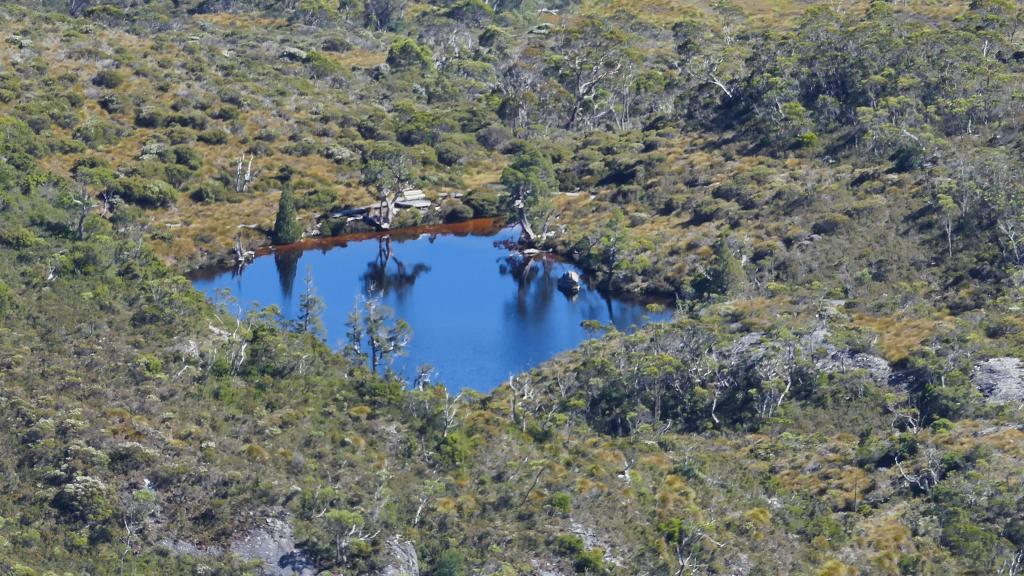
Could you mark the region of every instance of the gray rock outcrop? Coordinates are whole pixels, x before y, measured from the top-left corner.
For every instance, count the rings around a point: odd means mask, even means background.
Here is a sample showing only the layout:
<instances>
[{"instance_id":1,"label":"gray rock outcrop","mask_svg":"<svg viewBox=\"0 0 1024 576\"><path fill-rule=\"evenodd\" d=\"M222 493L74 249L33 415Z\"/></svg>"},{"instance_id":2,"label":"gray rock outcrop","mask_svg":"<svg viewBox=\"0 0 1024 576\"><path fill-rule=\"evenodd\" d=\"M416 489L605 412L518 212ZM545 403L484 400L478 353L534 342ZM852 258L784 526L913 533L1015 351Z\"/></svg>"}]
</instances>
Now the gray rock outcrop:
<instances>
[{"instance_id":1,"label":"gray rock outcrop","mask_svg":"<svg viewBox=\"0 0 1024 576\"><path fill-rule=\"evenodd\" d=\"M395 536L389 539L385 545L387 557L385 567L381 573L384 576L419 576L419 568L417 551L413 543Z\"/></svg>"},{"instance_id":2,"label":"gray rock outcrop","mask_svg":"<svg viewBox=\"0 0 1024 576\"><path fill-rule=\"evenodd\" d=\"M249 531L231 543L230 550L241 558L264 561L263 574L271 576L311 576L316 573L311 563L296 547L291 527L287 522L272 518L266 518L266 526Z\"/></svg>"},{"instance_id":3,"label":"gray rock outcrop","mask_svg":"<svg viewBox=\"0 0 1024 576\"><path fill-rule=\"evenodd\" d=\"M974 385L985 396L988 401L995 403L1024 403L1024 367L1020 358L1008 357L997 357L975 364L971 377Z\"/></svg>"}]
</instances>

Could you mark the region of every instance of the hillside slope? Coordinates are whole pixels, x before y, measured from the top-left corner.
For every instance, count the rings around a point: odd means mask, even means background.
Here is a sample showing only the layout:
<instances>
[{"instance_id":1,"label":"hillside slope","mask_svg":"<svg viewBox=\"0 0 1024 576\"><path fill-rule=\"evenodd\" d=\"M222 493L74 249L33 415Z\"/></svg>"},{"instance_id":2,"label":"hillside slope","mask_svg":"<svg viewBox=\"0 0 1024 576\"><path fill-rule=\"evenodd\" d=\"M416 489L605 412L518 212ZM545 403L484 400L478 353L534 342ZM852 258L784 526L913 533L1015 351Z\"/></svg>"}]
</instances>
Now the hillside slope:
<instances>
[{"instance_id":1,"label":"hillside slope","mask_svg":"<svg viewBox=\"0 0 1024 576\"><path fill-rule=\"evenodd\" d=\"M53 0L0 5L0 518L0 574L175 574L346 573L369 574L1020 574L1024 563L1024 334L1021 321L1024 212L1020 155L1022 40L1017 6L1006 2L801 5L797 3L480 2L158 1L144 3ZM627 335L594 326L605 334L486 395L455 396L440 385L414 389L387 370L373 371L358 344L334 352L313 333L267 308L235 317L233 302L206 303L181 273L269 242L282 189L294 196L305 233L343 233L324 213L369 202L396 183L467 195L443 201L437 220L496 214L530 221L536 246L558 252L588 270L608 291L669 294L679 303L675 320ZM406 211L394 225L418 223L421 216Z\"/></svg>"}]
</instances>

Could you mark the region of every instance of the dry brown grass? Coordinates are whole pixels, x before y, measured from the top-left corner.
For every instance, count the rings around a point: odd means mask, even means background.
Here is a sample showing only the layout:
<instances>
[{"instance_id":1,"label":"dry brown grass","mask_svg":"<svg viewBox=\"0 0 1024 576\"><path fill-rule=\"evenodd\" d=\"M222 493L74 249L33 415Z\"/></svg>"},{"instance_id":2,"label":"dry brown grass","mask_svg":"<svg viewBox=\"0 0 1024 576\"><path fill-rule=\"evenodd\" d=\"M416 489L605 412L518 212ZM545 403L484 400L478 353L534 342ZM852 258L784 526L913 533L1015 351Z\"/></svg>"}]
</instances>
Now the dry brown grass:
<instances>
[{"instance_id":1,"label":"dry brown grass","mask_svg":"<svg viewBox=\"0 0 1024 576\"><path fill-rule=\"evenodd\" d=\"M620 11L636 15L640 20L654 24L665 25L695 14L710 14L712 2L701 0L657 0L640 2L636 0L590 0L582 4L584 12L600 15L610 15ZM797 2L787 0L741 0L736 3L753 18L775 22L789 19L803 12L804 6Z\"/></svg>"},{"instance_id":2,"label":"dry brown grass","mask_svg":"<svg viewBox=\"0 0 1024 576\"><path fill-rule=\"evenodd\" d=\"M372 51L364 49L355 49L344 53L338 57L338 61L349 67L354 67L371 68L385 62L387 57L387 50L379 51Z\"/></svg>"},{"instance_id":3,"label":"dry brown grass","mask_svg":"<svg viewBox=\"0 0 1024 576\"><path fill-rule=\"evenodd\" d=\"M170 242L155 243L154 248L157 254L168 263L184 262L201 251L219 254L231 250L240 224L254 224L268 230L273 226L279 193L270 193L251 196L238 203L197 204L186 200L171 209L153 212L153 230L169 232L172 238Z\"/></svg>"},{"instance_id":4,"label":"dry brown grass","mask_svg":"<svg viewBox=\"0 0 1024 576\"><path fill-rule=\"evenodd\" d=\"M287 25L287 20L280 18L270 18L249 13L217 12L219 13L201 14L192 17L197 20L225 28L232 29L263 30Z\"/></svg>"},{"instance_id":5,"label":"dry brown grass","mask_svg":"<svg viewBox=\"0 0 1024 576\"><path fill-rule=\"evenodd\" d=\"M634 15L643 22L662 26L669 25L685 17L697 14L712 15L715 2L711 0L587 0L582 3L582 12L607 17L621 11ZM740 7L754 26L781 26L786 27L794 25L802 14L816 3L797 0L737 0L733 3ZM951 19L961 14L967 9L968 1L938 2L934 0L908 0L894 4L896 11L929 19ZM842 0L829 3L838 10L848 12L861 12L868 6L869 0Z\"/></svg>"},{"instance_id":6,"label":"dry brown grass","mask_svg":"<svg viewBox=\"0 0 1024 576\"><path fill-rule=\"evenodd\" d=\"M855 314L852 322L854 326L870 330L878 335L877 345L888 362L897 362L904 359L926 339L936 334L943 321L921 318L908 318L897 316L872 316L864 314Z\"/></svg>"}]
</instances>

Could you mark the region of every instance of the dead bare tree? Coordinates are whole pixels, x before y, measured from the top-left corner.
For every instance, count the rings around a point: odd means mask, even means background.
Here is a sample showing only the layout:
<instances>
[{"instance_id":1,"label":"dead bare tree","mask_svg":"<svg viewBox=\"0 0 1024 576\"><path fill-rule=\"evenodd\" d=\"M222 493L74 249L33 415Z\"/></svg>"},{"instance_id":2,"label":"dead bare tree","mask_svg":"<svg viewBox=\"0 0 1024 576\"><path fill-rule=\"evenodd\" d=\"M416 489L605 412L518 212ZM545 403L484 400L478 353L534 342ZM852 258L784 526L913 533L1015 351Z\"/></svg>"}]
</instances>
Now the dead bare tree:
<instances>
[{"instance_id":1,"label":"dead bare tree","mask_svg":"<svg viewBox=\"0 0 1024 576\"><path fill-rule=\"evenodd\" d=\"M450 429L455 426L460 401L463 397L464 391L460 391L455 397L451 396L446 388L443 395L445 395L443 411L444 420L443 437L447 438Z\"/></svg>"},{"instance_id":2,"label":"dead bare tree","mask_svg":"<svg viewBox=\"0 0 1024 576\"><path fill-rule=\"evenodd\" d=\"M241 193L246 191L252 182L253 178L253 173L252 171L255 154L250 155L247 165L245 160L246 156L244 151L237 162L236 173L234 187L236 193ZM245 168L243 174L243 167Z\"/></svg>"},{"instance_id":3,"label":"dead bare tree","mask_svg":"<svg viewBox=\"0 0 1024 576\"><path fill-rule=\"evenodd\" d=\"M247 238L243 239L243 233L240 231L236 233L234 250L236 255L236 261L241 268L255 259L255 251L251 243L251 238ZM243 240L249 240L248 242Z\"/></svg>"},{"instance_id":4,"label":"dead bare tree","mask_svg":"<svg viewBox=\"0 0 1024 576\"><path fill-rule=\"evenodd\" d=\"M901 476L908 487L915 486L923 493L928 493L942 479L939 470L941 470L941 456L938 449L934 445L928 444L924 449L922 454L924 462L920 467L912 472L908 472L904 467L898 456L893 457Z\"/></svg>"},{"instance_id":5,"label":"dead bare tree","mask_svg":"<svg viewBox=\"0 0 1024 576\"><path fill-rule=\"evenodd\" d=\"M519 414L526 411L525 403L534 398L535 392L530 377L526 375L509 378L508 384L511 391L510 398L511 418L514 423L518 422L521 426L524 433L527 425L527 419L524 414Z\"/></svg>"},{"instance_id":6,"label":"dead bare tree","mask_svg":"<svg viewBox=\"0 0 1024 576\"><path fill-rule=\"evenodd\" d=\"M85 223L89 215L98 207L98 203L95 197L89 192L87 183L79 181L73 189L61 199L61 204L72 213L75 222L75 226L78 240L84 240L86 235Z\"/></svg>"},{"instance_id":7,"label":"dead bare tree","mask_svg":"<svg viewBox=\"0 0 1024 576\"><path fill-rule=\"evenodd\" d=\"M1024 575L1024 549L1013 552L1009 558L1005 560L997 573L998 576L1020 576Z\"/></svg>"}]
</instances>

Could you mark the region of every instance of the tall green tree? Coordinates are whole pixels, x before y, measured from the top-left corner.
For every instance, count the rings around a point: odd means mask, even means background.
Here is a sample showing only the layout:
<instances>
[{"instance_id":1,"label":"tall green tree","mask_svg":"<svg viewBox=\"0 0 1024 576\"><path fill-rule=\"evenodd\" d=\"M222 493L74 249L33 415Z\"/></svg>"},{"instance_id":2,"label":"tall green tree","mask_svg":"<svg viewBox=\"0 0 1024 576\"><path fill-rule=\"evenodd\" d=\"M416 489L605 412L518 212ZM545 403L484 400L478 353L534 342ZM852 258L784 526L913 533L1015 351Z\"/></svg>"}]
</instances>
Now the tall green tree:
<instances>
[{"instance_id":1,"label":"tall green tree","mask_svg":"<svg viewBox=\"0 0 1024 576\"><path fill-rule=\"evenodd\" d=\"M550 61L554 74L569 96L568 113L564 128L571 130L581 125L591 126L592 117L607 111L610 93L605 89L619 81L621 73L628 63L637 56L629 47L631 39L627 34L611 25L603 19L589 16L577 24L562 30L555 48L556 56Z\"/></svg>"},{"instance_id":2,"label":"tall green tree","mask_svg":"<svg viewBox=\"0 0 1024 576\"><path fill-rule=\"evenodd\" d=\"M726 296L733 296L747 285L747 277L741 261L735 254L734 249L731 245L730 236L722 234L716 243L714 251L714 262L708 273L708 291Z\"/></svg>"},{"instance_id":3,"label":"tall green tree","mask_svg":"<svg viewBox=\"0 0 1024 576\"><path fill-rule=\"evenodd\" d=\"M509 219L515 221L521 230L521 242L528 244L534 243L537 237L530 222L531 218L544 211L544 202L557 188L553 167L550 158L535 147L527 143L504 170L501 177L501 181L508 191L504 204L504 211Z\"/></svg>"},{"instance_id":4,"label":"tall green tree","mask_svg":"<svg viewBox=\"0 0 1024 576\"><path fill-rule=\"evenodd\" d=\"M378 202L378 209L379 219L377 223L381 229L389 229L396 212L395 204L404 191L410 186L414 176L413 171L413 160L401 146L392 144L379 146L368 153L362 172L363 183L372 188L374 195Z\"/></svg>"},{"instance_id":5,"label":"tall green tree","mask_svg":"<svg viewBox=\"0 0 1024 576\"><path fill-rule=\"evenodd\" d=\"M290 188L286 187L282 192L279 202L278 210L272 237L273 244L278 245L294 243L301 239L302 235L302 227L298 220L293 195Z\"/></svg>"},{"instance_id":6,"label":"tall green tree","mask_svg":"<svg viewBox=\"0 0 1024 576\"><path fill-rule=\"evenodd\" d=\"M393 311L379 302L377 298L371 298L362 303L361 309L354 310L349 316L347 322L348 329L347 334L349 341L346 351L350 358L364 358L368 360L371 371L376 372L390 365L394 358L404 354L412 334L411 327L403 320L394 318Z\"/></svg>"},{"instance_id":7,"label":"tall green tree","mask_svg":"<svg viewBox=\"0 0 1024 576\"><path fill-rule=\"evenodd\" d=\"M323 322L321 317L325 306L323 300L316 294L314 281L311 269L307 269L305 280L305 288L299 302L299 314L297 320L297 329L301 332L313 334L319 338L323 338L325 334Z\"/></svg>"}]
</instances>

